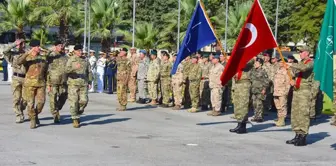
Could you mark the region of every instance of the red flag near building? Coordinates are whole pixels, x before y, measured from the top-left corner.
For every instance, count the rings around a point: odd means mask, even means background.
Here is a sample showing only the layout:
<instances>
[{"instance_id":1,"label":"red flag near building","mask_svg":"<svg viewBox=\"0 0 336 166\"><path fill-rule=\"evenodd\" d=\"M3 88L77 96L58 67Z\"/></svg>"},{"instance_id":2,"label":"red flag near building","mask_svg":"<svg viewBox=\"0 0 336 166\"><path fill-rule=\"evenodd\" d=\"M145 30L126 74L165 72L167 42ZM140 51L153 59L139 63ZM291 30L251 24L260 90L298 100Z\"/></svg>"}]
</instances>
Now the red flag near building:
<instances>
[{"instance_id":1,"label":"red flag near building","mask_svg":"<svg viewBox=\"0 0 336 166\"><path fill-rule=\"evenodd\" d=\"M277 44L268 23L264 13L261 7L259 0L255 0L250 11L243 27L240 33L229 60L221 76L221 81L224 86L236 73L244 68L247 62L264 50L273 48L277 47Z\"/></svg>"}]
</instances>

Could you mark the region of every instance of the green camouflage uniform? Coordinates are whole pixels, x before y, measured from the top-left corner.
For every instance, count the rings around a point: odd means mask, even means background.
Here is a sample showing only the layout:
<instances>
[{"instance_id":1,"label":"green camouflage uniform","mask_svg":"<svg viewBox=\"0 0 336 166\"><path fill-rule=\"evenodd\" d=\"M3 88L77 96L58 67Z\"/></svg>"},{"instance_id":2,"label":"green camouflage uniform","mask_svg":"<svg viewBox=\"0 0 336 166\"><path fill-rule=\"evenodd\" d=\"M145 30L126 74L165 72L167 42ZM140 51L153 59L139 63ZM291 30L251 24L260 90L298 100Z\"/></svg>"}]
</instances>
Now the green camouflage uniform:
<instances>
[{"instance_id":1,"label":"green camouflage uniform","mask_svg":"<svg viewBox=\"0 0 336 166\"><path fill-rule=\"evenodd\" d=\"M26 53L18 58L17 62L18 66L23 64L26 68L27 72L26 73L24 84L25 88L25 96L27 103L28 110L28 114L31 120L31 128L35 128L37 123L38 125L39 123L38 118L38 114L42 112L45 102L45 92L46 80L47 64L47 60L46 56L39 55L35 56L31 55L30 53ZM35 105L36 103L36 107L35 109Z\"/></svg>"},{"instance_id":2,"label":"green camouflage uniform","mask_svg":"<svg viewBox=\"0 0 336 166\"><path fill-rule=\"evenodd\" d=\"M200 100L202 106L207 106L209 105L211 101L210 100L210 95L209 78L210 69L212 65L209 61L206 65L204 62L200 64L202 71L202 75L200 85L200 94L201 102Z\"/></svg>"},{"instance_id":3,"label":"green camouflage uniform","mask_svg":"<svg viewBox=\"0 0 336 166\"><path fill-rule=\"evenodd\" d=\"M316 114L316 106L318 105L316 105L318 97L319 92L320 82L316 80L313 79L311 90L311 102L309 103L310 105L310 118L315 118Z\"/></svg>"},{"instance_id":4,"label":"green camouflage uniform","mask_svg":"<svg viewBox=\"0 0 336 166\"><path fill-rule=\"evenodd\" d=\"M171 79L170 74L172 67L172 63L168 61L166 62L162 61L162 63L160 69L160 78L162 94L163 101L161 102L166 105L170 104L169 103L169 100L171 96L172 87L171 86Z\"/></svg>"},{"instance_id":5,"label":"green camouflage uniform","mask_svg":"<svg viewBox=\"0 0 336 166\"><path fill-rule=\"evenodd\" d=\"M255 68L253 68L249 74L251 75L249 76L252 83L251 87L251 91L253 106L255 114L254 117L256 119L263 119L263 101L265 100L266 96L266 94L262 94L262 90L266 90L267 87L269 87L269 79L268 79L266 71L262 68L261 67L257 69Z\"/></svg>"},{"instance_id":6,"label":"green camouflage uniform","mask_svg":"<svg viewBox=\"0 0 336 166\"><path fill-rule=\"evenodd\" d=\"M160 75L160 63L157 57L155 60L153 60L150 62L147 74L148 87L149 95L152 100L152 102L156 101L158 98L158 86Z\"/></svg>"},{"instance_id":7,"label":"green camouflage uniform","mask_svg":"<svg viewBox=\"0 0 336 166\"><path fill-rule=\"evenodd\" d=\"M61 110L65 103L67 99L67 85L66 70L64 66L66 66L68 57L61 53L55 52L53 52L49 54L48 59L48 66L47 81L47 85L50 89L49 93L50 111L54 118L58 115L59 110Z\"/></svg>"},{"instance_id":8,"label":"green camouflage uniform","mask_svg":"<svg viewBox=\"0 0 336 166\"><path fill-rule=\"evenodd\" d=\"M298 134L304 134L304 135L308 134L309 130L310 122L310 112L311 92L311 88L313 81L313 70L314 62L310 62L306 64L302 61L297 64L292 64L291 69L294 69L297 78L300 72L302 73L302 77L301 81L300 86L299 88L295 88L293 94L293 101L291 117L291 122L292 130Z\"/></svg>"},{"instance_id":9,"label":"green camouflage uniform","mask_svg":"<svg viewBox=\"0 0 336 166\"><path fill-rule=\"evenodd\" d=\"M17 44L13 43L6 48L4 49L3 53L6 60L12 65L13 71L12 81L11 85L13 96L13 109L16 115L16 123L20 123L24 121L24 116L23 112L25 109L27 105L27 103L24 97L24 81L26 70L25 66L23 65L18 65L17 61L19 57L23 55L24 53L25 52L11 51L16 45Z\"/></svg>"},{"instance_id":10,"label":"green camouflage uniform","mask_svg":"<svg viewBox=\"0 0 336 166\"><path fill-rule=\"evenodd\" d=\"M117 60L117 95L120 107L119 111L123 111L126 109L127 103L127 87L131 72L131 64L130 60L125 57L118 57Z\"/></svg>"},{"instance_id":11,"label":"green camouflage uniform","mask_svg":"<svg viewBox=\"0 0 336 166\"><path fill-rule=\"evenodd\" d=\"M336 127L336 70L334 70L333 73L334 78L333 83L333 92L334 96L333 101L333 107L334 115L331 120L331 125L335 125Z\"/></svg>"},{"instance_id":12,"label":"green camouflage uniform","mask_svg":"<svg viewBox=\"0 0 336 166\"><path fill-rule=\"evenodd\" d=\"M199 90L202 73L202 70L199 64L193 64L191 63L189 67L189 72L184 74L185 80L187 76L188 77L189 83L189 92L191 101L192 111L193 112L197 111L197 109L199 105L199 100L200 94Z\"/></svg>"},{"instance_id":13,"label":"green camouflage uniform","mask_svg":"<svg viewBox=\"0 0 336 166\"><path fill-rule=\"evenodd\" d=\"M70 57L69 58L66 65L66 72L68 76L67 80L68 88L68 97L70 108L71 117L73 120L77 120L80 118L80 114L83 113L88 103L88 85L90 85L92 81L93 77L89 62L84 58L86 57L79 57L75 55L74 55ZM79 63L80 67L78 69L77 66Z\"/></svg>"},{"instance_id":14,"label":"green camouflage uniform","mask_svg":"<svg viewBox=\"0 0 336 166\"><path fill-rule=\"evenodd\" d=\"M267 62L265 63L264 63L262 67L266 72L269 79L269 84L267 88L266 89L266 98L263 103L264 111L269 111L272 107L273 96L274 88L273 84L274 78L275 73L278 69L279 68L277 64L273 65L271 63Z\"/></svg>"},{"instance_id":15,"label":"green camouflage uniform","mask_svg":"<svg viewBox=\"0 0 336 166\"><path fill-rule=\"evenodd\" d=\"M189 61L184 61L183 65L184 67L183 66L183 71L182 71L184 79L183 79L185 83L185 85L183 87L183 102L184 108L189 108L191 105L191 99L189 91L190 87L190 82L187 75L190 73L190 68L192 63Z\"/></svg>"}]
</instances>

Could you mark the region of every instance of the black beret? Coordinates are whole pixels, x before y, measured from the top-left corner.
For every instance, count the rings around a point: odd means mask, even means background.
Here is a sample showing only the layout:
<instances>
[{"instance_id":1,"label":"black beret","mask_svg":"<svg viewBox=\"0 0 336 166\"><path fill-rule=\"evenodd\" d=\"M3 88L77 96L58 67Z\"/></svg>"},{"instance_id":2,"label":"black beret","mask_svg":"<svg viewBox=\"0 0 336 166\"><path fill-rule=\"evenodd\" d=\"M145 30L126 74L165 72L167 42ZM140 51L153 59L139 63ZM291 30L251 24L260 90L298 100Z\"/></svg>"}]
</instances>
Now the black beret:
<instances>
[{"instance_id":1,"label":"black beret","mask_svg":"<svg viewBox=\"0 0 336 166\"><path fill-rule=\"evenodd\" d=\"M153 55L157 55L157 50L151 50L150 54Z\"/></svg>"},{"instance_id":2,"label":"black beret","mask_svg":"<svg viewBox=\"0 0 336 166\"><path fill-rule=\"evenodd\" d=\"M284 58L284 61L287 62L288 62L288 60ZM278 62L282 62L282 59L279 59Z\"/></svg>"},{"instance_id":3,"label":"black beret","mask_svg":"<svg viewBox=\"0 0 336 166\"><path fill-rule=\"evenodd\" d=\"M292 55L290 55L286 58L294 60L297 59Z\"/></svg>"},{"instance_id":4,"label":"black beret","mask_svg":"<svg viewBox=\"0 0 336 166\"><path fill-rule=\"evenodd\" d=\"M74 50L82 50L83 48L83 46L79 44L77 45L75 45Z\"/></svg>"},{"instance_id":5,"label":"black beret","mask_svg":"<svg viewBox=\"0 0 336 166\"><path fill-rule=\"evenodd\" d=\"M170 56L167 51L162 51L161 54L162 52L162 56L167 56L169 59Z\"/></svg>"},{"instance_id":6,"label":"black beret","mask_svg":"<svg viewBox=\"0 0 336 166\"><path fill-rule=\"evenodd\" d=\"M263 64L264 60L261 58L256 58L256 61L262 64Z\"/></svg>"},{"instance_id":7,"label":"black beret","mask_svg":"<svg viewBox=\"0 0 336 166\"><path fill-rule=\"evenodd\" d=\"M63 44L60 40L56 40L58 41L55 41L54 45L56 46L62 44Z\"/></svg>"},{"instance_id":8,"label":"black beret","mask_svg":"<svg viewBox=\"0 0 336 166\"><path fill-rule=\"evenodd\" d=\"M128 51L128 49L124 47L124 48L121 49L121 51L129 52Z\"/></svg>"},{"instance_id":9,"label":"black beret","mask_svg":"<svg viewBox=\"0 0 336 166\"><path fill-rule=\"evenodd\" d=\"M40 46L40 41L38 40L31 40L30 45L32 47Z\"/></svg>"}]
</instances>

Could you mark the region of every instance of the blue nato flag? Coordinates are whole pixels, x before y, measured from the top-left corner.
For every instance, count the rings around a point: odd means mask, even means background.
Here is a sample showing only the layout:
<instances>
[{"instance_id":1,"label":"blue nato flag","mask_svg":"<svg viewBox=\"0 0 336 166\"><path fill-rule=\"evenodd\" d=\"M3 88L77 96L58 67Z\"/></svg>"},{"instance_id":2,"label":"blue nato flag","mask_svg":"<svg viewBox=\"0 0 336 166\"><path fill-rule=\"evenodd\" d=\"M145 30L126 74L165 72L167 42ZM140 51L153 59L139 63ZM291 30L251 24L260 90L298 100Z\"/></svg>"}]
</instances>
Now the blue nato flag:
<instances>
[{"instance_id":1,"label":"blue nato flag","mask_svg":"<svg viewBox=\"0 0 336 166\"><path fill-rule=\"evenodd\" d=\"M178 66L186 57L196 52L202 48L217 41L215 34L211 26L211 23L209 19L208 19L204 9L200 3L201 2L198 2L187 29L185 38L184 39L177 56L172 69L171 74L175 74Z\"/></svg>"}]
</instances>

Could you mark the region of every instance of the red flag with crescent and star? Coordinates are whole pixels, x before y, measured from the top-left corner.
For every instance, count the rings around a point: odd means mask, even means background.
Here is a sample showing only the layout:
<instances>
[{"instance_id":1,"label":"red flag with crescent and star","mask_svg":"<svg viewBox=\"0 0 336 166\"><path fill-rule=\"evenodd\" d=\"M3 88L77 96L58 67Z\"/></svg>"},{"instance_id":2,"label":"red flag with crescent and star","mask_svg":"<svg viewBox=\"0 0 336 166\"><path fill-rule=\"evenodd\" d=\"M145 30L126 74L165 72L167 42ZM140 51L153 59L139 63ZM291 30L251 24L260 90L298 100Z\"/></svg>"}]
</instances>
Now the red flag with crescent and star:
<instances>
[{"instance_id":1,"label":"red flag with crescent and star","mask_svg":"<svg viewBox=\"0 0 336 166\"><path fill-rule=\"evenodd\" d=\"M260 4L259 0L255 0L250 11L243 27L240 33L229 60L221 76L222 85L225 85L235 74L244 69L246 65L252 58L256 56L261 52L265 50L277 47L277 43L270 28L267 20Z\"/></svg>"}]
</instances>

